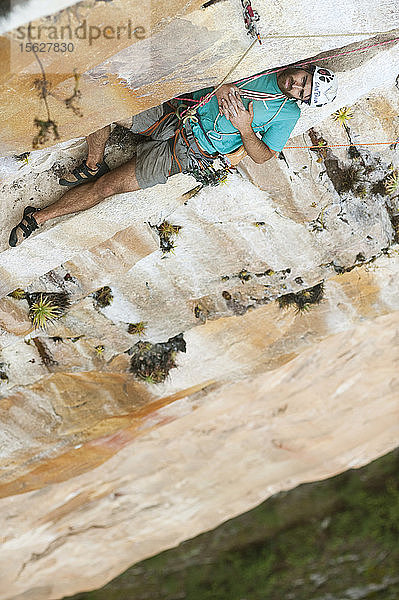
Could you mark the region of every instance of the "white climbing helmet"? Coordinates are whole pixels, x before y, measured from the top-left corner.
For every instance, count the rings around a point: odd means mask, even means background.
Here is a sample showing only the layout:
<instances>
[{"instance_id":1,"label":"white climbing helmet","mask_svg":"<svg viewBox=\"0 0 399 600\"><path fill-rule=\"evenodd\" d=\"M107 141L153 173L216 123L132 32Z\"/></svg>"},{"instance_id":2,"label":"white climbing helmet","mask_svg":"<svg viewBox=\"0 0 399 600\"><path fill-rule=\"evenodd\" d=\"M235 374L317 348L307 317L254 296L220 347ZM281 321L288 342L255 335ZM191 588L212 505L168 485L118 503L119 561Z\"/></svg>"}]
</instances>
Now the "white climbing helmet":
<instances>
[{"instance_id":1,"label":"white climbing helmet","mask_svg":"<svg viewBox=\"0 0 399 600\"><path fill-rule=\"evenodd\" d=\"M337 92L337 78L334 72L324 67L315 66L313 77L311 97L308 103L311 107L320 107L331 102L335 99Z\"/></svg>"}]
</instances>

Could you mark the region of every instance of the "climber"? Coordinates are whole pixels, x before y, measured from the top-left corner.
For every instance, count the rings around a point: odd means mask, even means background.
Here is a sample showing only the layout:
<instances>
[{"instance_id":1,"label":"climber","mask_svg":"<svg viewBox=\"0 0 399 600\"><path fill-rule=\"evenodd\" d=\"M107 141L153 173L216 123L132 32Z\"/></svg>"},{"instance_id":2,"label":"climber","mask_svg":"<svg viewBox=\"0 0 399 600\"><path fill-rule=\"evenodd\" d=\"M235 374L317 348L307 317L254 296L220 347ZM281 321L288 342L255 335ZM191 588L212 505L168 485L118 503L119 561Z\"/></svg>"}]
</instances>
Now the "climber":
<instances>
[{"instance_id":1,"label":"climber","mask_svg":"<svg viewBox=\"0 0 399 600\"><path fill-rule=\"evenodd\" d=\"M211 169L215 159L220 156L231 156L238 151L239 157L246 153L258 164L264 163L283 149L300 115L298 101L313 106L321 106L335 99L337 86L335 74L328 69L310 65L305 67L289 67L275 73L257 75L235 83L222 85L207 103L199 106L195 117L186 119L183 124L180 118L183 101L178 98L140 113L121 124L144 136L137 146L136 155L129 161L111 171L104 160L105 145L112 129L109 125L87 136L88 157L67 176L59 181L60 185L71 189L54 203L41 209L30 206L25 207L22 220L11 231L9 244L15 247L21 237L26 238L41 225L51 219L91 208L107 198L116 194L134 191L166 182L169 176L182 172L201 176L201 172ZM193 93L190 99L196 102L213 88Z\"/></svg>"}]
</instances>

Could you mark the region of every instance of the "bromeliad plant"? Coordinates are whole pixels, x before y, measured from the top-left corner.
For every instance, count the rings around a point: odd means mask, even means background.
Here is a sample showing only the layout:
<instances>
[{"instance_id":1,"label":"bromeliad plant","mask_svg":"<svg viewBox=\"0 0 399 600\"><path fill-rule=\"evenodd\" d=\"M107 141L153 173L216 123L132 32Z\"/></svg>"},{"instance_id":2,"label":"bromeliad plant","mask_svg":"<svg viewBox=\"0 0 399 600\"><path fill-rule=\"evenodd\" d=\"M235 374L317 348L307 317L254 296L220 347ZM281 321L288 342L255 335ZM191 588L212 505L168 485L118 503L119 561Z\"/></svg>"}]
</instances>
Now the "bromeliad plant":
<instances>
[{"instance_id":1,"label":"bromeliad plant","mask_svg":"<svg viewBox=\"0 0 399 600\"><path fill-rule=\"evenodd\" d=\"M334 120L340 124L342 126L343 126L347 125L348 121L349 120L353 118L353 111L351 107L343 107L334 112L332 116Z\"/></svg>"},{"instance_id":2,"label":"bromeliad plant","mask_svg":"<svg viewBox=\"0 0 399 600\"><path fill-rule=\"evenodd\" d=\"M147 322L141 321L142 322L133 323L129 323L128 328L128 333L134 335L136 334L140 336L144 334L145 330L146 330Z\"/></svg>"},{"instance_id":3,"label":"bromeliad plant","mask_svg":"<svg viewBox=\"0 0 399 600\"><path fill-rule=\"evenodd\" d=\"M22 288L18 288L8 294L8 296L18 300L21 300L26 298L26 294L24 290Z\"/></svg>"},{"instance_id":4,"label":"bromeliad plant","mask_svg":"<svg viewBox=\"0 0 399 600\"><path fill-rule=\"evenodd\" d=\"M111 288L109 286L105 286L95 291L92 295L95 301L97 306L101 308L105 308L111 304L113 300L113 296Z\"/></svg>"},{"instance_id":5,"label":"bromeliad plant","mask_svg":"<svg viewBox=\"0 0 399 600\"><path fill-rule=\"evenodd\" d=\"M160 247L163 255L174 251L175 245L173 237L179 233L181 226L177 225L172 225L166 220L156 227L160 240Z\"/></svg>"},{"instance_id":6,"label":"bromeliad plant","mask_svg":"<svg viewBox=\"0 0 399 600\"><path fill-rule=\"evenodd\" d=\"M35 293L29 295L27 299L30 305L29 314L34 328L44 330L62 316L70 305L70 303L67 295L63 293Z\"/></svg>"},{"instance_id":7,"label":"bromeliad plant","mask_svg":"<svg viewBox=\"0 0 399 600\"><path fill-rule=\"evenodd\" d=\"M291 306L295 306L296 310L296 313L303 313L308 311L312 305L320 304L324 296L324 282L320 282L311 288L301 290L296 293L291 293L281 296L277 299L280 309L287 309Z\"/></svg>"},{"instance_id":8,"label":"bromeliad plant","mask_svg":"<svg viewBox=\"0 0 399 600\"><path fill-rule=\"evenodd\" d=\"M353 145L349 126L348 121L353 118L353 110L349 107L343 107L338 110L332 115L333 119L343 127L347 135L349 141L351 145Z\"/></svg>"},{"instance_id":9,"label":"bromeliad plant","mask_svg":"<svg viewBox=\"0 0 399 600\"><path fill-rule=\"evenodd\" d=\"M399 171L395 171L386 179L385 186L387 193L391 195L398 191L399 191Z\"/></svg>"}]
</instances>

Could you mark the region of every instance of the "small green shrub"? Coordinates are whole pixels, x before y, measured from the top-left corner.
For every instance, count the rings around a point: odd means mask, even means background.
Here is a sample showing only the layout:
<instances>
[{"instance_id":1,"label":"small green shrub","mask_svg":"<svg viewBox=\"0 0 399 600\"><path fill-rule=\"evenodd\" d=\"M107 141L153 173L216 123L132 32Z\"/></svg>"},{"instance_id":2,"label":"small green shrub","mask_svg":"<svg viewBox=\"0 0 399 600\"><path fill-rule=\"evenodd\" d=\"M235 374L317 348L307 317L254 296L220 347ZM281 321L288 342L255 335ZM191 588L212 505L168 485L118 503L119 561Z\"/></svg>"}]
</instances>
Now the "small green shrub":
<instances>
[{"instance_id":1,"label":"small green shrub","mask_svg":"<svg viewBox=\"0 0 399 600\"><path fill-rule=\"evenodd\" d=\"M353 118L353 110L349 107L343 107L334 112L332 116L334 120L340 124L342 126L346 125L348 121L349 120Z\"/></svg>"}]
</instances>

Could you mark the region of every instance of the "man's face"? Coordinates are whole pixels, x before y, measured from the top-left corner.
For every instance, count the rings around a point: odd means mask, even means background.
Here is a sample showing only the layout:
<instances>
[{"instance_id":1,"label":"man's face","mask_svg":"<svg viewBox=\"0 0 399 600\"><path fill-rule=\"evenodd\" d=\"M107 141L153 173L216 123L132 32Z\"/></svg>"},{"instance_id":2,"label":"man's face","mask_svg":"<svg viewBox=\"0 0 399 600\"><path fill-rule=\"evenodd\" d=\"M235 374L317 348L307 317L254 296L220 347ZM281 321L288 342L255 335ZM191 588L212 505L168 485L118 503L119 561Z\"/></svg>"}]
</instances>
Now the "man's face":
<instances>
[{"instance_id":1,"label":"man's face","mask_svg":"<svg viewBox=\"0 0 399 600\"><path fill-rule=\"evenodd\" d=\"M283 94L290 98L303 101L309 100L311 96L312 86L312 75L303 69L287 68L279 73L277 76L277 84Z\"/></svg>"}]
</instances>

